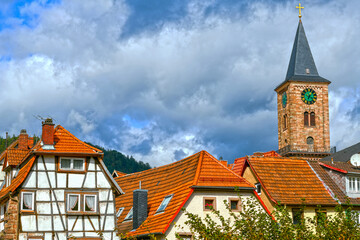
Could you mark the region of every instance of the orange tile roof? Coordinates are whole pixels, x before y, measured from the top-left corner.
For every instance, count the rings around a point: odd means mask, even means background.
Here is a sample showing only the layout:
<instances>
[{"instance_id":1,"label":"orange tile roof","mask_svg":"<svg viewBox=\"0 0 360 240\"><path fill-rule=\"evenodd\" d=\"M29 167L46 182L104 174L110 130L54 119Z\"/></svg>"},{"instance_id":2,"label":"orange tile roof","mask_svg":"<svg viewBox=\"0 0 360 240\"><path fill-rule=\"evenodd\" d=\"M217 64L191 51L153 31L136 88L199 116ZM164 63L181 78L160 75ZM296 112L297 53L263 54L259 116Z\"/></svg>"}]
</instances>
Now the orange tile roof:
<instances>
[{"instance_id":1,"label":"orange tile roof","mask_svg":"<svg viewBox=\"0 0 360 240\"><path fill-rule=\"evenodd\" d=\"M56 149L52 150L45 149L39 144L34 148L35 152L62 153L74 153L93 154L97 154L101 155L102 151L85 143L77 138L67 130L60 125L58 125L55 129L54 136L55 148Z\"/></svg>"},{"instance_id":2,"label":"orange tile roof","mask_svg":"<svg viewBox=\"0 0 360 240\"><path fill-rule=\"evenodd\" d=\"M27 176L36 158L34 157L32 157L19 171L17 175L12 181L10 185L8 187L1 189L0 194L0 199L4 198L5 197L11 192L13 192L23 183Z\"/></svg>"},{"instance_id":3,"label":"orange tile roof","mask_svg":"<svg viewBox=\"0 0 360 240\"><path fill-rule=\"evenodd\" d=\"M115 178L115 179L126 194L116 198L116 208L125 207L117 222L120 232L125 233L129 236L134 236L152 233L165 233L165 232L185 202L192 193L194 187L236 187L253 188L254 186L249 183L244 179L233 172L204 150L189 157L171 164L156 168ZM133 203L133 191L139 188L139 181L141 181L141 188L148 190L148 216L144 223L136 230L132 232L132 221L128 221L122 222L132 207ZM154 215L166 195L174 194L164 213Z\"/></svg>"},{"instance_id":4,"label":"orange tile roof","mask_svg":"<svg viewBox=\"0 0 360 240\"><path fill-rule=\"evenodd\" d=\"M312 169L306 160L289 158L277 157L255 156L246 157L246 166L250 166L252 170L272 201L276 203L295 205L304 203L307 205L333 205L337 204L328 191ZM233 169L236 172L242 175L244 164L243 160L239 160L237 164L243 165ZM303 198L305 202L302 201Z\"/></svg>"},{"instance_id":5,"label":"orange tile roof","mask_svg":"<svg viewBox=\"0 0 360 240\"><path fill-rule=\"evenodd\" d=\"M33 146L33 138L29 138L28 141L28 149L18 149L17 146L18 148L19 139L15 140L6 150L4 150L0 156L0 161L4 160L4 163L3 168L5 168L7 166L16 166L20 163L21 163L24 158Z\"/></svg>"}]
</instances>

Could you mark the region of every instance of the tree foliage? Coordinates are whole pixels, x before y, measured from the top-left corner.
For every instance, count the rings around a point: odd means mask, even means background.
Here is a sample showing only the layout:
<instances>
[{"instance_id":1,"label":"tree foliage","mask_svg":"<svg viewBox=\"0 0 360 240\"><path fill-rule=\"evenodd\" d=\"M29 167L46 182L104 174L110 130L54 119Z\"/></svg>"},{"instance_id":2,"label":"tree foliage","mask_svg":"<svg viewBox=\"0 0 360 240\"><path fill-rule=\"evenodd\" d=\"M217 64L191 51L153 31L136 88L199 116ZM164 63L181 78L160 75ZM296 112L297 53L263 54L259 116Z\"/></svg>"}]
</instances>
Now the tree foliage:
<instances>
[{"instance_id":1,"label":"tree foliage","mask_svg":"<svg viewBox=\"0 0 360 240\"><path fill-rule=\"evenodd\" d=\"M7 146L8 146L16 140L18 138L14 135L11 137L6 138L8 139L0 137L0 154L5 150Z\"/></svg>"},{"instance_id":2,"label":"tree foliage","mask_svg":"<svg viewBox=\"0 0 360 240\"><path fill-rule=\"evenodd\" d=\"M329 216L320 213L313 218L302 218L298 224L293 224L293 220L287 208L280 205L276 206L274 211L271 216L259 208L259 204L255 198L242 198L243 208L240 213L232 212L228 203L224 201L226 207L230 214L230 218L223 217L220 211L214 209L204 218L184 210L187 217L186 225L188 226L193 234L193 239L206 240L214 239L233 240L273 240L278 239L289 240L298 239L305 240L312 239L319 240L360 239L360 226L358 222L358 213L354 211L351 205L343 206L339 205L335 207L335 215ZM301 206L302 211L306 210L306 206ZM177 239L181 239L180 235L176 235Z\"/></svg>"}]
</instances>

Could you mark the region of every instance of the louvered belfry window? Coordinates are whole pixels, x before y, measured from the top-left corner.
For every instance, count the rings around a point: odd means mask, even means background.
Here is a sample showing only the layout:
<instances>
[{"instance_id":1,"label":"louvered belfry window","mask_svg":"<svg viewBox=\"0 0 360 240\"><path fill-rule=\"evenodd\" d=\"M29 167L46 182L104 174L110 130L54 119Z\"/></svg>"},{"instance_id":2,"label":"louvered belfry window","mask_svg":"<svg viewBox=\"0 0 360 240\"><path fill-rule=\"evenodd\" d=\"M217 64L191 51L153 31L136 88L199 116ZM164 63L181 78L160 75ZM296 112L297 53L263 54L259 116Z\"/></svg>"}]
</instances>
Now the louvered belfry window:
<instances>
[{"instance_id":1,"label":"louvered belfry window","mask_svg":"<svg viewBox=\"0 0 360 240\"><path fill-rule=\"evenodd\" d=\"M304 114L304 126L309 126L309 114L310 113L306 112Z\"/></svg>"},{"instance_id":2,"label":"louvered belfry window","mask_svg":"<svg viewBox=\"0 0 360 240\"><path fill-rule=\"evenodd\" d=\"M310 126L315 126L315 113L313 112L311 112L310 117Z\"/></svg>"}]
</instances>

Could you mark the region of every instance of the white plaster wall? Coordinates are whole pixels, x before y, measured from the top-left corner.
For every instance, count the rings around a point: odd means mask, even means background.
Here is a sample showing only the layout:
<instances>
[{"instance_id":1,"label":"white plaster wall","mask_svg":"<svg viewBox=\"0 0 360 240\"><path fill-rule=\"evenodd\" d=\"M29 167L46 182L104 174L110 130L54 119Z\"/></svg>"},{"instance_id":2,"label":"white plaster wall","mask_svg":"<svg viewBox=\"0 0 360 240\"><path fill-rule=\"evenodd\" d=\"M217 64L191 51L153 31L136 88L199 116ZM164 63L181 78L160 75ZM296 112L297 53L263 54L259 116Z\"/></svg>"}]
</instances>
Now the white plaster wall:
<instances>
[{"instance_id":1,"label":"white plaster wall","mask_svg":"<svg viewBox=\"0 0 360 240\"><path fill-rule=\"evenodd\" d=\"M184 206L186 210L191 213L196 214L201 217L205 219L206 214L210 214L210 216L215 216L209 211L203 211L203 197L216 197L216 209L220 211L221 215L227 218L231 217L224 204L224 200L229 201L229 198L234 198L238 197L238 193L233 191L226 191L220 192L221 190L215 191L195 191ZM165 235L165 236L158 238L161 239L166 239L170 240L175 239L175 232L190 232L190 230L184 222L187 221L187 217L182 210L178 215L170 226ZM241 193L242 198L246 201L245 199L255 195L248 193ZM183 227L183 229L180 228Z\"/></svg>"}]
</instances>

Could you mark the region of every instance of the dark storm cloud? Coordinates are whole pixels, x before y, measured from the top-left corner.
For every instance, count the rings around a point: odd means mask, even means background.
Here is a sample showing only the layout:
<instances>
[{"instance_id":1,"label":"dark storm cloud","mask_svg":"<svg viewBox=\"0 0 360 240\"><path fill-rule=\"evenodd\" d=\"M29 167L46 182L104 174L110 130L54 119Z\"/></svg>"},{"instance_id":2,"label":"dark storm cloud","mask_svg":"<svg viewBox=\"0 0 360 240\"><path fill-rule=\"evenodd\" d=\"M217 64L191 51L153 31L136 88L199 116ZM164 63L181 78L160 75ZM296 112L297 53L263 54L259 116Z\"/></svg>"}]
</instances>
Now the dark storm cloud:
<instances>
[{"instance_id":1,"label":"dark storm cloud","mask_svg":"<svg viewBox=\"0 0 360 240\"><path fill-rule=\"evenodd\" d=\"M36 1L21 7L22 13L38 16L36 24L32 28L19 24L14 24L11 29L3 29L0 33L1 106L0 115L5 117L0 123L1 135L8 131L17 135L22 128L27 128L30 134L40 134L41 123L33 115L50 116L80 138L108 148L114 148L154 166L165 164L204 149L231 162L235 158L258 151L274 150L277 146L277 118L274 88L284 80L298 21L295 6L298 2L288 1L190 1L120 1L106 0L72 1L68 0L55 4L45 5ZM359 1L318 1L304 10L303 23L320 75L330 79L331 141L341 148L359 140L358 101L353 100L358 92L350 89L358 89L359 59L360 50L356 47L360 32L355 26L360 24Z\"/></svg>"}]
</instances>

